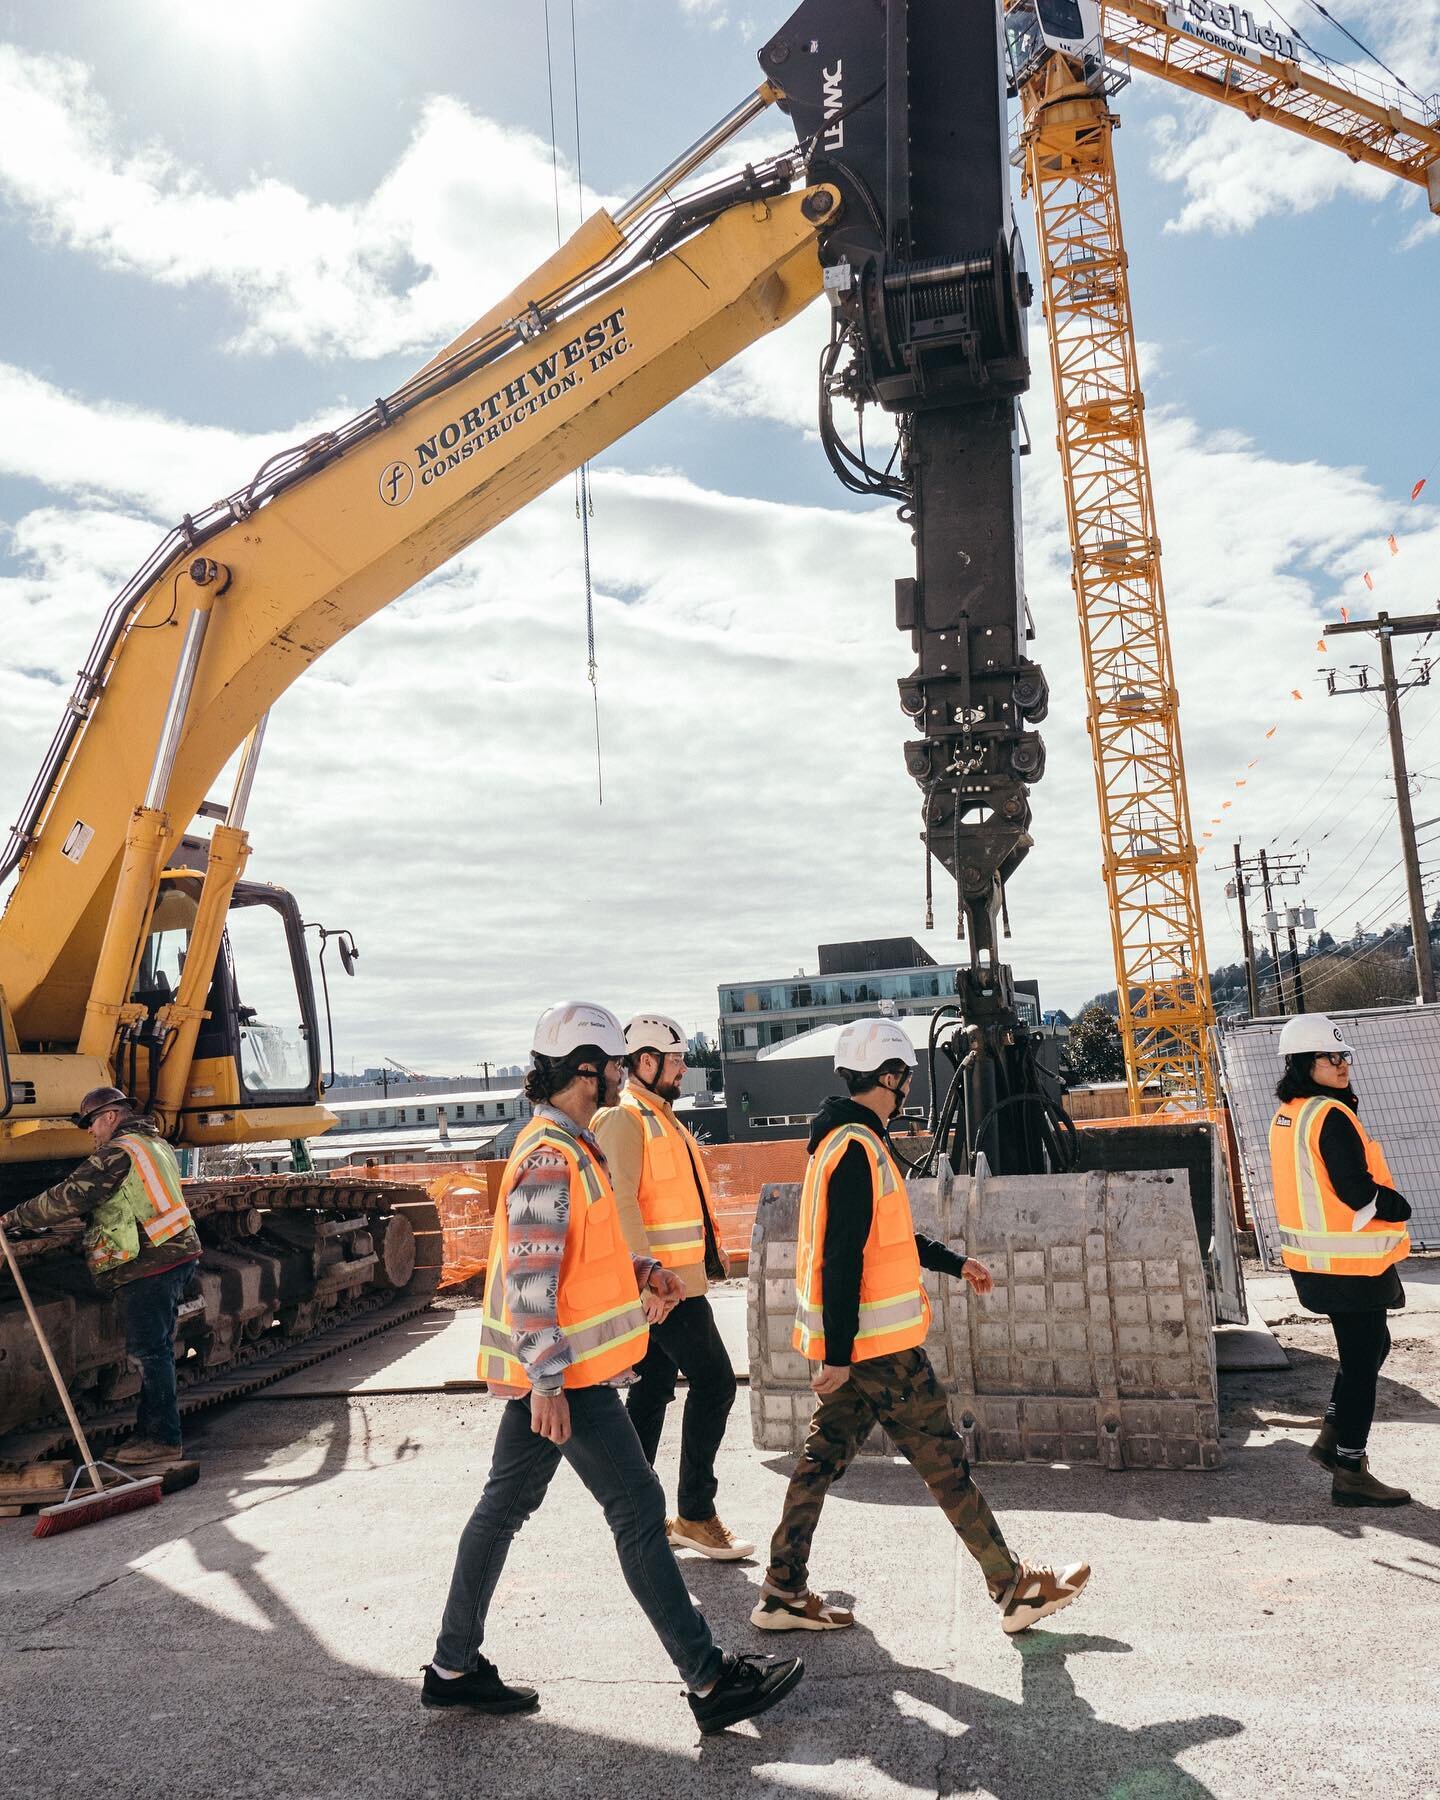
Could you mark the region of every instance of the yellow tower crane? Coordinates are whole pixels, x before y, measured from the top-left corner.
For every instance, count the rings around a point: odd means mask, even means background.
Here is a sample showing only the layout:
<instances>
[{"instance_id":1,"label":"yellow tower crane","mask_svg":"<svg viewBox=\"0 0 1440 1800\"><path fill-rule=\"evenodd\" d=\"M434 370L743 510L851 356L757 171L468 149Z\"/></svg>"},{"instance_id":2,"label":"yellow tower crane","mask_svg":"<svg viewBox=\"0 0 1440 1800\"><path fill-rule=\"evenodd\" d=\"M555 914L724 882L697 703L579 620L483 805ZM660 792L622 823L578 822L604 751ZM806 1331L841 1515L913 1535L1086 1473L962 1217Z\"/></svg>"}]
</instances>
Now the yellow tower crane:
<instances>
[{"instance_id":1,"label":"yellow tower crane","mask_svg":"<svg viewBox=\"0 0 1440 1800\"><path fill-rule=\"evenodd\" d=\"M1109 102L1137 69L1271 122L1426 188L1431 209L1440 213L1440 119L1430 104L1415 118L1391 92L1302 66L1300 42L1237 8L1199 0L1167 7L1143 0L1006 0L1012 81L1021 105L1018 160L1034 207L1086 689L1130 1114L1138 1118L1147 1087L1179 1105L1215 1105L1212 1035L1214 1025L1162 573L1112 141L1119 121Z\"/></svg>"}]
</instances>

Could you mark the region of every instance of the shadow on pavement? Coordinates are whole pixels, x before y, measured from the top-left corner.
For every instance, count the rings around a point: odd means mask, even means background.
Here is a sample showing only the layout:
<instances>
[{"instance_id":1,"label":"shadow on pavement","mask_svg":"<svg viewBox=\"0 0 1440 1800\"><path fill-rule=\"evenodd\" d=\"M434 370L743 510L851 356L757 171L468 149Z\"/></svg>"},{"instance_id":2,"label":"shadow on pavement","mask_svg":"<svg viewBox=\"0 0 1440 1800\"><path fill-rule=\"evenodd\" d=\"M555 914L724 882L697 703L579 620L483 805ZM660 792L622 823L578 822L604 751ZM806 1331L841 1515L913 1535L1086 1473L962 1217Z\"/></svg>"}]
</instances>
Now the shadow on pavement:
<instances>
[{"instance_id":1,"label":"shadow on pavement","mask_svg":"<svg viewBox=\"0 0 1440 1800\"><path fill-rule=\"evenodd\" d=\"M870 1767L901 1785L913 1785L923 1771L927 1786L940 1794L984 1792L999 1800L1114 1800L1115 1796L1145 1796L1145 1800L1216 1800L1212 1789L1188 1774L1175 1760L1183 1751L1242 1733L1242 1722L1224 1715L1203 1715L1130 1729L1101 1719L1078 1691L1068 1661L1089 1654L1131 1654L1131 1645L1109 1637L1037 1629L1012 1641L1022 1664L1020 1701L894 1659L860 1625L847 1635L863 1663L837 1682L824 1681L825 1650L816 1649L796 1711L774 1729L789 1741L786 1758L791 1784L814 1791L814 1776L795 1778L796 1765L812 1770L842 1763L853 1781L855 1765ZM777 1760L737 1734L700 1743L700 1764L707 1773L743 1759L760 1780ZM861 1683L874 1698L861 1714L854 1692Z\"/></svg>"},{"instance_id":2,"label":"shadow on pavement","mask_svg":"<svg viewBox=\"0 0 1440 1800\"><path fill-rule=\"evenodd\" d=\"M1311 1525L1356 1542L1380 1532L1440 1551L1440 1511L1420 1497L1401 1508L1345 1509L1330 1504L1330 1477L1305 1454L1328 1398L1336 1367L1334 1357L1289 1346L1290 1370L1222 1375L1221 1426L1227 1461L1219 1470L1202 1472L1129 1470L1110 1474L1097 1468L1060 1469L1038 1464L978 1464L977 1480L1004 1523L1004 1511L1103 1513L1126 1519L1218 1523L1228 1520ZM922 1481L909 1466L894 1458L862 1457L831 1487L830 1501L882 1506L923 1504L927 1497ZM1401 1480L1386 1456L1387 1421L1440 1424L1440 1407L1415 1387L1381 1375L1370 1450L1375 1472L1382 1480ZM787 1478L797 1455L766 1457L764 1467ZM1296 1437L1252 1443L1278 1424L1295 1431ZM1419 1579L1436 1579L1432 1571L1405 1568Z\"/></svg>"},{"instance_id":3,"label":"shadow on pavement","mask_svg":"<svg viewBox=\"0 0 1440 1800\"><path fill-rule=\"evenodd\" d=\"M345 1484L419 1451L412 1441L371 1448L364 1416L343 1405L308 1438L281 1445L286 1459L120 1524L94 1579L47 1612L0 1626L13 1682L7 1708L13 1790L35 1800L71 1793L80 1767L95 1791L118 1796L257 1796L280 1800L454 1793L457 1785L502 1797L571 1791L607 1797L698 1791L710 1800L797 1787L853 1794L866 1769L940 1793L984 1787L1000 1800L1079 1800L1120 1793L1200 1798L1209 1793L1173 1761L1186 1748L1238 1733L1237 1720L1204 1716L1129 1730L1100 1720L1077 1692L1068 1658L1130 1651L1113 1638L1039 1633L1015 1646L1023 1661L1020 1701L896 1661L858 1627L847 1647L806 1643L808 1678L780 1709L722 1738L698 1740L677 1680L629 1679L625 1642L584 1643L585 1595L578 1596L575 1672L561 1680L541 1678L542 1712L520 1720L424 1713L419 1705L418 1670L430 1643L407 1644L394 1672L375 1673L346 1659L346 1569L367 1570L372 1545L346 1542ZM270 1576L246 1520L258 1509L298 1493L313 1496L313 1515L295 1528L328 1535L316 1572L336 1581L307 1614ZM684 1563L726 1647L789 1651L745 1624L754 1589L721 1567ZM501 1603L495 1619L505 1673L525 1679L524 1624ZM551 1555L563 1556L563 1542L542 1512L526 1532L551 1536ZM596 1715L595 1728L557 1720L546 1708ZM206 1431L216 1449L240 1410ZM369 1627L354 1643L389 1644ZM416 1529L451 1529L428 1516ZM403 1561L386 1578L406 1581Z\"/></svg>"}]
</instances>

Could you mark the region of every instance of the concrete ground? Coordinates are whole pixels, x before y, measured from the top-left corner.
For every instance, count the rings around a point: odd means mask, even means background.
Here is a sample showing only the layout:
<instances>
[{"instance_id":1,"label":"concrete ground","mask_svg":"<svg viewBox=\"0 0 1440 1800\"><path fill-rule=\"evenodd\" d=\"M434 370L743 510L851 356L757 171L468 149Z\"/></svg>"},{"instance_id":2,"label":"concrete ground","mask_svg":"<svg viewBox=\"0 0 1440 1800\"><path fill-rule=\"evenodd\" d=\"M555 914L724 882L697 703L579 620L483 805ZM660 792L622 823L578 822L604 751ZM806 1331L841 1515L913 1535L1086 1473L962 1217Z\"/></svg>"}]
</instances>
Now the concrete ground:
<instances>
[{"instance_id":1,"label":"concrete ground","mask_svg":"<svg viewBox=\"0 0 1440 1800\"><path fill-rule=\"evenodd\" d=\"M506 1673L542 1689L542 1710L531 1718L490 1720L424 1713L417 1702L460 1526L484 1479L498 1404L474 1393L365 1393L253 1400L210 1415L192 1441L203 1480L148 1510L57 1538L32 1540L28 1520L0 1521L0 1785L17 1799L86 1792L110 1797L627 1796L662 1793L992 1796L992 1800L1363 1795L1440 1798L1440 1289L1434 1264L1406 1271L1413 1307L1396 1318L1371 1453L1378 1472L1415 1490L1416 1504L1387 1514L1333 1510L1326 1477L1303 1454L1333 1373L1324 1321L1277 1325L1290 1367L1224 1378L1225 1468L1209 1474L1106 1474L1088 1469L989 1467L979 1477L1013 1545L1033 1559L1090 1558L1096 1571L1087 1595L1047 1629L1005 1640L974 1567L905 1464L862 1463L831 1494L817 1540L814 1582L853 1600L861 1623L850 1633L774 1638L748 1627L759 1564L715 1565L682 1556L689 1586L726 1646L805 1653L808 1677L782 1708L719 1739L699 1740L671 1669L621 1583L601 1516L566 1468L516 1546L498 1590L486 1648ZM724 1517L763 1542L778 1516L789 1462L752 1450L743 1390L720 1460ZM435 1320L386 1340L396 1367L435 1337ZM1253 1288L1258 1312L1284 1319L1297 1310L1262 1278ZM676 1425L670 1426L660 1472L673 1483Z\"/></svg>"}]
</instances>

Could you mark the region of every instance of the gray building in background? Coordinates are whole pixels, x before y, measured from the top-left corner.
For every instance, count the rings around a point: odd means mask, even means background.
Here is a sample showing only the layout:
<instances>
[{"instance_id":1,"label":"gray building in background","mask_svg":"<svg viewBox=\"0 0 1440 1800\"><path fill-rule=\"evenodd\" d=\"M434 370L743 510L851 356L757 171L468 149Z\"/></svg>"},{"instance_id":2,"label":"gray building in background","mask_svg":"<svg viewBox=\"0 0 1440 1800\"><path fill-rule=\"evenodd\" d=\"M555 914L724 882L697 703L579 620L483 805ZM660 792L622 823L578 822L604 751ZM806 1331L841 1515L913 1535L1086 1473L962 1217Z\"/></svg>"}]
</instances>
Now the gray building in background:
<instances>
[{"instance_id":1,"label":"gray building in background","mask_svg":"<svg viewBox=\"0 0 1440 1800\"><path fill-rule=\"evenodd\" d=\"M907 1027L923 1066L930 1019L939 1006L954 997L960 964L937 964L913 938L901 937L819 945L817 975L728 983L719 988L719 1031L729 1132L735 1143L804 1136L810 1116L826 1095L839 1091L833 1071L834 1047L840 1025L885 1011ZM1038 1028L1040 1013L1037 983L1016 983L1020 1016ZM928 1074L922 1065L911 1090L909 1111L923 1118L928 1108Z\"/></svg>"}]
</instances>

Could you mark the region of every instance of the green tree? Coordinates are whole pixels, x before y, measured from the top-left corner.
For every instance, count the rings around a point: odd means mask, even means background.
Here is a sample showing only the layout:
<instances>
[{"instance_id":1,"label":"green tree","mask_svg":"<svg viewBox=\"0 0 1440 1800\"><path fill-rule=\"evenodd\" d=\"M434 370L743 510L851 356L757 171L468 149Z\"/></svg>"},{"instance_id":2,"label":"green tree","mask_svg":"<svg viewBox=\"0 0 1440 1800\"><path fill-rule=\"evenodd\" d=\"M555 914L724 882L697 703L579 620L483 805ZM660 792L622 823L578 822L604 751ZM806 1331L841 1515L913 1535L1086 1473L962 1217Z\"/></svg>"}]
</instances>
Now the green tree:
<instances>
[{"instance_id":1,"label":"green tree","mask_svg":"<svg viewBox=\"0 0 1440 1800\"><path fill-rule=\"evenodd\" d=\"M1077 1079L1082 1082L1104 1082L1122 1080L1125 1074L1123 1051L1117 1019L1100 1004L1093 1003L1082 1010L1071 1026L1068 1038L1068 1058Z\"/></svg>"}]
</instances>

